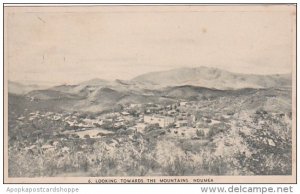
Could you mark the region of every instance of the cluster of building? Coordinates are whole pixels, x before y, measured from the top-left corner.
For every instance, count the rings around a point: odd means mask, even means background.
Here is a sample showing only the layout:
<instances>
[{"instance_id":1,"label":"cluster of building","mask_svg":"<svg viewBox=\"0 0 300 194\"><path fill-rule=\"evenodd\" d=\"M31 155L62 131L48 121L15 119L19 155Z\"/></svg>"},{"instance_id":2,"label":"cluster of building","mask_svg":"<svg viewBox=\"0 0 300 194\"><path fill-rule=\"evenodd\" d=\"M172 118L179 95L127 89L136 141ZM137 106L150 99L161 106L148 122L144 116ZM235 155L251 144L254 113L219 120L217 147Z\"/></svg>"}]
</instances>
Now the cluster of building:
<instances>
[{"instance_id":1,"label":"cluster of building","mask_svg":"<svg viewBox=\"0 0 300 194\"><path fill-rule=\"evenodd\" d=\"M217 112L212 118L205 114L211 111L200 111L198 110L203 110L203 104L199 104L198 102L188 101L180 101L172 104L157 104L153 103L141 104L127 104L117 111L112 109L110 112L89 114L88 113L74 112L70 113L66 112L61 113L49 112L40 112L38 111L30 113L26 118L23 116L17 119L22 120L27 119L31 121L38 119L42 120L45 119L57 122L65 123L64 133L72 133L76 134L82 131L95 130L106 130L111 132L115 132L119 130L124 130L126 131L131 130L143 132L146 127L150 125L157 125L163 129L174 129L178 131L181 128L187 128L202 129L209 128L209 125L221 122L221 120L217 118L218 114ZM199 112L202 114L199 116ZM230 117L230 114L226 116Z\"/></svg>"}]
</instances>

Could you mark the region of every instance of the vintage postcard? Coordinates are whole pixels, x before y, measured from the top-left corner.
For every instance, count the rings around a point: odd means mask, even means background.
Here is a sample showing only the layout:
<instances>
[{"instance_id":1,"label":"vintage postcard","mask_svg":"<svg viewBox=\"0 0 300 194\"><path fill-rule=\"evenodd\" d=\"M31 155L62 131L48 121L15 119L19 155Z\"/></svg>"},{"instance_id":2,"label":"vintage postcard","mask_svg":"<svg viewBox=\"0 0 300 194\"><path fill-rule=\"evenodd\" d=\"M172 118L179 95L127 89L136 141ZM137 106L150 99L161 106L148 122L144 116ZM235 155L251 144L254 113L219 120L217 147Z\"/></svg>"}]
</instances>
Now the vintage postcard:
<instances>
[{"instance_id":1,"label":"vintage postcard","mask_svg":"<svg viewBox=\"0 0 300 194\"><path fill-rule=\"evenodd\" d=\"M296 6L292 4L239 4L233 5L171 4L124 4L70 5L66 4L48 5L23 5L5 4L4 9L4 108L4 183L296 183Z\"/></svg>"}]
</instances>

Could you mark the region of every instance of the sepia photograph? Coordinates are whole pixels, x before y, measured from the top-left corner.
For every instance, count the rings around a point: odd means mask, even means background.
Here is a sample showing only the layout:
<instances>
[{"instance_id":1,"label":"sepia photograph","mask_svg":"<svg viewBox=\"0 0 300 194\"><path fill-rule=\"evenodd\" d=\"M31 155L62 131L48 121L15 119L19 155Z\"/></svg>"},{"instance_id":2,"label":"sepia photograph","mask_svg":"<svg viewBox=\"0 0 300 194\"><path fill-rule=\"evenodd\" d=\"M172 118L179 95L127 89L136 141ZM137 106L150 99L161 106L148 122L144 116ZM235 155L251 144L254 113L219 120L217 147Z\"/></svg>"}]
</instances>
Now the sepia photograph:
<instances>
[{"instance_id":1,"label":"sepia photograph","mask_svg":"<svg viewBox=\"0 0 300 194\"><path fill-rule=\"evenodd\" d=\"M296 183L296 6L292 4L167 4L99 4L95 5L81 4L22 5L6 4L4 8L4 183Z\"/></svg>"}]
</instances>

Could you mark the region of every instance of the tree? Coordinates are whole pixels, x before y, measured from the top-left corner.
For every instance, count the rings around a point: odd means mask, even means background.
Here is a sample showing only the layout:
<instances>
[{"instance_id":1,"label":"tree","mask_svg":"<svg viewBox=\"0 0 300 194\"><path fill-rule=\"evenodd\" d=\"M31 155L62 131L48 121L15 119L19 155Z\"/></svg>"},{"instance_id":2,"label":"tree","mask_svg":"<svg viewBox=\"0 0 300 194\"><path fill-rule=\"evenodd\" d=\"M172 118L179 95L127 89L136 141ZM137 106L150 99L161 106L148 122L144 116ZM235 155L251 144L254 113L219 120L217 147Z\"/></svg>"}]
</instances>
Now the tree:
<instances>
[{"instance_id":1,"label":"tree","mask_svg":"<svg viewBox=\"0 0 300 194\"><path fill-rule=\"evenodd\" d=\"M253 118L252 122L257 126L251 130L251 134L246 134L241 131L240 130L239 134L244 140L248 148L251 152L251 157L246 157L239 153L236 157L241 162L239 163L240 167L246 169L251 172L257 175L290 175L292 172L292 143L291 128L288 124L283 121L271 122L274 118L271 114L263 118L256 113L257 116ZM266 121L271 124L259 124L261 120ZM259 112L259 114L265 114L260 112Z\"/></svg>"},{"instance_id":2,"label":"tree","mask_svg":"<svg viewBox=\"0 0 300 194\"><path fill-rule=\"evenodd\" d=\"M145 131L148 132L152 131L153 130L160 129L159 124L157 123L153 124L150 124L145 127Z\"/></svg>"},{"instance_id":3,"label":"tree","mask_svg":"<svg viewBox=\"0 0 300 194\"><path fill-rule=\"evenodd\" d=\"M204 137L205 135L204 131L200 129L197 129L196 133L198 137Z\"/></svg>"},{"instance_id":4,"label":"tree","mask_svg":"<svg viewBox=\"0 0 300 194\"><path fill-rule=\"evenodd\" d=\"M100 126L101 128L101 125L97 123L93 123L94 126L99 128Z\"/></svg>"},{"instance_id":5,"label":"tree","mask_svg":"<svg viewBox=\"0 0 300 194\"><path fill-rule=\"evenodd\" d=\"M225 123L216 123L218 124L214 124L211 126L207 135L209 138L214 136L218 134L218 133L222 133L228 131L230 129L230 125L229 125Z\"/></svg>"},{"instance_id":6,"label":"tree","mask_svg":"<svg viewBox=\"0 0 300 194\"><path fill-rule=\"evenodd\" d=\"M83 136L85 137L83 138L89 139L90 137L91 136L87 134Z\"/></svg>"}]
</instances>

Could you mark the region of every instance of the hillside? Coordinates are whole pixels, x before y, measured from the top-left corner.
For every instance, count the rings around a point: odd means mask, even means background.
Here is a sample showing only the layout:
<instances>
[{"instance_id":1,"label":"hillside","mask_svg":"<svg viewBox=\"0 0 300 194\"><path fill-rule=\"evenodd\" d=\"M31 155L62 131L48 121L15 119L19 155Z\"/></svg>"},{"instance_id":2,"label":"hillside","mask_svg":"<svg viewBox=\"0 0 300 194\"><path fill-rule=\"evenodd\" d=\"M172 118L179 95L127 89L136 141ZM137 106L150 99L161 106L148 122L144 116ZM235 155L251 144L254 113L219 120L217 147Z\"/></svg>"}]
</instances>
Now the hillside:
<instances>
[{"instance_id":1,"label":"hillside","mask_svg":"<svg viewBox=\"0 0 300 194\"><path fill-rule=\"evenodd\" d=\"M27 85L12 81L8 81L8 89L9 93L17 94L21 95L19 94L25 94L31 91L36 90L48 88L46 86L32 85Z\"/></svg>"},{"instance_id":2,"label":"hillside","mask_svg":"<svg viewBox=\"0 0 300 194\"><path fill-rule=\"evenodd\" d=\"M110 110L119 105L132 104L136 103L141 104L153 103L158 104L168 104L183 100L188 101L205 101L216 100L219 104L220 107L227 106L225 101L223 102L224 99L228 99L230 103L238 108L253 110L260 107L269 110L280 110L289 111L291 103L291 92L289 88L283 89L267 88L269 89L253 89L253 88L233 90L222 90L187 85L181 86L169 87L157 90L121 90L117 90L107 87L101 88L96 88L91 92L82 91L76 94L52 90L38 90L30 92L25 95L14 95L10 94L10 104L12 103L16 105L15 99L18 99L20 104L27 103L30 108L33 107L38 110L40 108L47 110L48 109L58 108L62 110L99 112L98 111ZM22 105L24 109L27 105Z\"/></svg>"}]
</instances>

